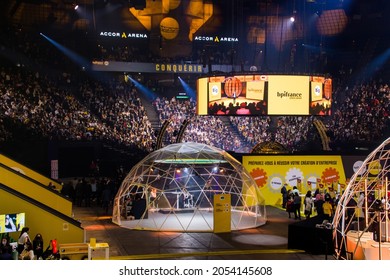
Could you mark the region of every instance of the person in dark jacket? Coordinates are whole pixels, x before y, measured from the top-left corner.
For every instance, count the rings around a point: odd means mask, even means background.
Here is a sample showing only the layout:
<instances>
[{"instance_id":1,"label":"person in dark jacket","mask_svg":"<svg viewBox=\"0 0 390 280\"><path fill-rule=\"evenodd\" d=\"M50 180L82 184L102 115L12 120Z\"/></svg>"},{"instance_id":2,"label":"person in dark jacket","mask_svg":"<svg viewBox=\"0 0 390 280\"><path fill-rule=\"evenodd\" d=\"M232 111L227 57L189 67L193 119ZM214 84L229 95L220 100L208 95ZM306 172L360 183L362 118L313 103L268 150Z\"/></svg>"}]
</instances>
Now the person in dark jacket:
<instances>
[{"instance_id":1,"label":"person in dark jacket","mask_svg":"<svg viewBox=\"0 0 390 280\"><path fill-rule=\"evenodd\" d=\"M295 192L293 201L294 207L294 218L297 219L301 220L301 214L300 207L301 209L302 200L299 194Z\"/></svg>"}]
</instances>

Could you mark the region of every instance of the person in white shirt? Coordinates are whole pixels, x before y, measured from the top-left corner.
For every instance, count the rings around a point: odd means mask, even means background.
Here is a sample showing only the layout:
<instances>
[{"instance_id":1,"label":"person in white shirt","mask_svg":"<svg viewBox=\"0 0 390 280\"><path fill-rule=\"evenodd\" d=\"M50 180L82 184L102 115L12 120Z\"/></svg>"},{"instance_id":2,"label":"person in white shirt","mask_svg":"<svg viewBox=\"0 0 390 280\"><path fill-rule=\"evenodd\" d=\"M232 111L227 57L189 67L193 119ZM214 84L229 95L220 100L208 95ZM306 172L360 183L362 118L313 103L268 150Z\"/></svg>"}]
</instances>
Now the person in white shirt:
<instances>
[{"instance_id":1,"label":"person in white shirt","mask_svg":"<svg viewBox=\"0 0 390 280\"><path fill-rule=\"evenodd\" d=\"M17 243L18 245L17 250L20 255L23 250L24 250L24 247L27 241L30 241L29 234L29 227L23 227L18 240Z\"/></svg>"}]
</instances>

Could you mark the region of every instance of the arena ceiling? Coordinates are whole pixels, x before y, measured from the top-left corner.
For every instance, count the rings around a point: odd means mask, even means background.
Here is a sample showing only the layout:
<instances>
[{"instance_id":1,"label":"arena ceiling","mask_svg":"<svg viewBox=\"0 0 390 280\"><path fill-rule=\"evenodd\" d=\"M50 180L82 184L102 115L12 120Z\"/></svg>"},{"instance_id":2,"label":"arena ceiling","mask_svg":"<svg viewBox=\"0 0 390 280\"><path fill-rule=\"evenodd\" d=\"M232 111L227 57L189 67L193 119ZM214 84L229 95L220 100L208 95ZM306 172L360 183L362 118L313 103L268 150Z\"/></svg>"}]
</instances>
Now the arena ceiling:
<instances>
[{"instance_id":1,"label":"arena ceiling","mask_svg":"<svg viewBox=\"0 0 390 280\"><path fill-rule=\"evenodd\" d=\"M2 5L3 21L19 24L24 26L51 25L64 28L68 27L87 28L87 23L85 19L81 18L75 18L75 6L78 5L90 9L98 9L110 4L133 6L139 6L143 2L147 3L160 1L169 2L169 6L182 1L191 1L189 0L84 0L3 0ZM231 5L238 12L242 9L242 13L259 15L264 14L281 14L292 13L301 7L311 7L315 6L320 11L326 9L333 9L339 7L347 8L347 12L351 20L358 21L376 21L380 23L388 22L388 17L390 10L390 5L388 0L230 0L226 1L222 2L227 6ZM374 28L370 28L374 31L379 29L385 31L389 30L388 25L383 24L379 24ZM220 1L222 0L190 0L211 3Z\"/></svg>"}]
</instances>

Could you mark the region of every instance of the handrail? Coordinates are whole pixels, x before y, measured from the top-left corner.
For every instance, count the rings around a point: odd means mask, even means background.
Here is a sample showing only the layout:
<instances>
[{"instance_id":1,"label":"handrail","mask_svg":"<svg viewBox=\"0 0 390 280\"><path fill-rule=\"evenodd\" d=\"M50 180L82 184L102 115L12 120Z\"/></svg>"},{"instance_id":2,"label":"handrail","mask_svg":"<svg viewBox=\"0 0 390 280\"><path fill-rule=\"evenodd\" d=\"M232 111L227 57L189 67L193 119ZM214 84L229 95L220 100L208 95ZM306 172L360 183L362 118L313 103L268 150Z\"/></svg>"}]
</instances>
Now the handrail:
<instances>
[{"instance_id":1,"label":"handrail","mask_svg":"<svg viewBox=\"0 0 390 280\"><path fill-rule=\"evenodd\" d=\"M81 222L78 221L42 203L23 194L5 185L0 183L0 189L1 189L26 201L42 209L47 212L48 212L77 227L81 229L83 229L81 226Z\"/></svg>"},{"instance_id":2,"label":"handrail","mask_svg":"<svg viewBox=\"0 0 390 280\"><path fill-rule=\"evenodd\" d=\"M13 173L18 175L27 180L37 185L38 186L43 188L51 192L56 194L65 199L69 201L71 201L72 200L68 197L55 190L49 188L40 182L10 167L1 163L0 162L0 167L1 167Z\"/></svg>"}]
</instances>

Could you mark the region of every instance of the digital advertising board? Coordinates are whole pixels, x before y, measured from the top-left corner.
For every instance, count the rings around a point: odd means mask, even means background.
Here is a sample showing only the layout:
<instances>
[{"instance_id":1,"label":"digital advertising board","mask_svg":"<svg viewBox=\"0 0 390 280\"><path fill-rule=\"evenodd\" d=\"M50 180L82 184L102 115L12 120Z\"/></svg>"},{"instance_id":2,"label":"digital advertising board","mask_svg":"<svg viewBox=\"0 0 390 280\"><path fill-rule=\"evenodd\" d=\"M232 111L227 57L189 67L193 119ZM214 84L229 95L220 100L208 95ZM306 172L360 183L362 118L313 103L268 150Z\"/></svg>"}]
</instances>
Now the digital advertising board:
<instances>
[{"instance_id":1,"label":"digital advertising board","mask_svg":"<svg viewBox=\"0 0 390 280\"><path fill-rule=\"evenodd\" d=\"M203 77L198 79L197 84L198 105L197 110L197 115L229 115L231 116L242 115L330 115L332 102L332 80L324 76L302 75L280 75L244 74L243 75Z\"/></svg>"}]
</instances>

